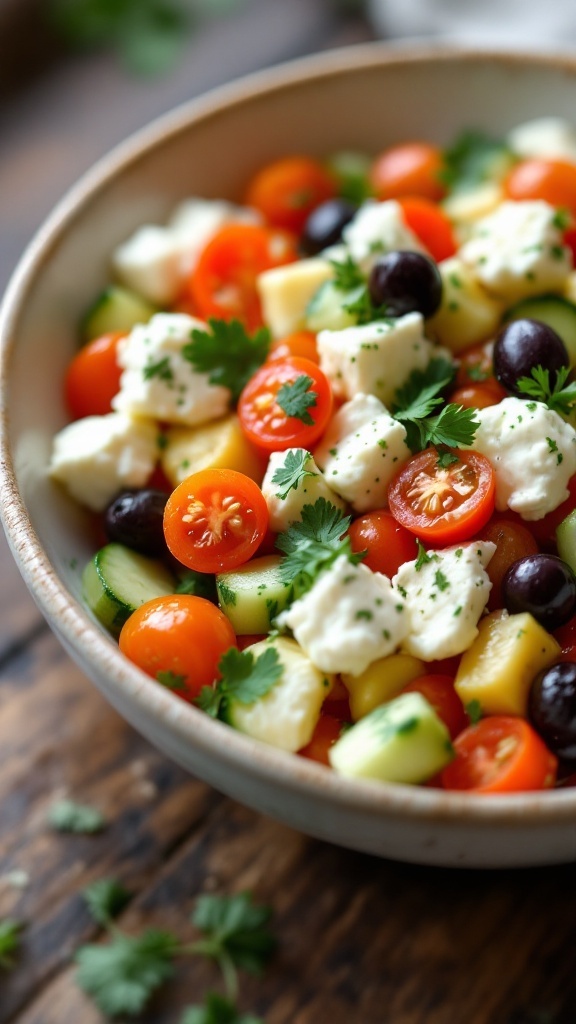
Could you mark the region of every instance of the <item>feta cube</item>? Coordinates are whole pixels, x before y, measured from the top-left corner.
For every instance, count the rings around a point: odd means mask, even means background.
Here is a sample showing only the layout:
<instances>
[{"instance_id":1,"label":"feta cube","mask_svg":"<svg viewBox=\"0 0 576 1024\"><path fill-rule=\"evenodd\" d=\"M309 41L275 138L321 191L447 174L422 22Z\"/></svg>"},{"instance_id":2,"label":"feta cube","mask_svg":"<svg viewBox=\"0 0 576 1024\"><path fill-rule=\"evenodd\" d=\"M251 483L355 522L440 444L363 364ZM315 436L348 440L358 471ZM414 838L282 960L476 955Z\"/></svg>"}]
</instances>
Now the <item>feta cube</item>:
<instances>
[{"instance_id":1,"label":"feta cube","mask_svg":"<svg viewBox=\"0 0 576 1024\"><path fill-rule=\"evenodd\" d=\"M218 418L227 412L230 399L230 390L224 387L210 384L207 374L196 372L189 361L183 356L183 349L190 342L192 329L206 330L206 324L185 314L171 314L161 313L156 315L145 325L136 325L128 336L119 344L118 360L123 370L120 383L120 390L113 400L114 410L133 416L144 416L172 423L194 425Z\"/></svg>"},{"instance_id":2,"label":"feta cube","mask_svg":"<svg viewBox=\"0 0 576 1024\"><path fill-rule=\"evenodd\" d=\"M275 452L271 454L261 488L269 510L269 524L272 531L277 533L285 531L292 522L301 519L302 508L307 504L313 504L322 497L338 508L345 508L345 503L329 486L311 454L304 449L292 448L282 452ZM298 459L301 465L300 474L294 474L293 486L287 491L274 481L274 476L285 468Z\"/></svg>"},{"instance_id":3,"label":"feta cube","mask_svg":"<svg viewBox=\"0 0 576 1024\"><path fill-rule=\"evenodd\" d=\"M527 520L539 520L559 506L568 496L568 481L576 471L576 430L543 403L508 396L499 404L477 411L476 417L480 424L472 447L487 457L494 469L496 477L496 508L501 511L510 508Z\"/></svg>"},{"instance_id":4,"label":"feta cube","mask_svg":"<svg viewBox=\"0 0 576 1024\"><path fill-rule=\"evenodd\" d=\"M323 471L329 486L359 513L387 505L387 488L392 477L412 453L405 442L406 430L399 421L395 420L375 396L359 394L341 407L331 421L320 444L314 452L316 461Z\"/></svg>"},{"instance_id":5,"label":"feta cube","mask_svg":"<svg viewBox=\"0 0 576 1024\"><path fill-rule=\"evenodd\" d=\"M406 224L400 204L394 200L379 202L370 198L362 204L352 219L343 230L342 237L351 258L367 272L382 253L393 251L404 251L427 252L417 236Z\"/></svg>"},{"instance_id":6,"label":"feta cube","mask_svg":"<svg viewBox=\"0 0 576 1024\"><path fill-rule=\"evenodd\" d=\"M171 233L161 226L151 225L144 225L114 251L112 259L112 268L118 280L124 285L155 305L164 306L171 304L176 298L181 286L180 260L181 254L178 242Z\"/></svg>"},{"instance_id":7,"label":"feta cube","mask_svg":"<svg viewBox=\"0 0 576 1024\"><path fill-rule=\"evenodd\" d=\"M427 553L424 558L403 564L392 581L393 587L405 601L409 628L401 646L408 653L425 661L441 659L459 654L468 648L478 634L477 623L484 609L491 587L485 568L497 547L494 543L478 541Z\"/></svg>"}]
</instances>

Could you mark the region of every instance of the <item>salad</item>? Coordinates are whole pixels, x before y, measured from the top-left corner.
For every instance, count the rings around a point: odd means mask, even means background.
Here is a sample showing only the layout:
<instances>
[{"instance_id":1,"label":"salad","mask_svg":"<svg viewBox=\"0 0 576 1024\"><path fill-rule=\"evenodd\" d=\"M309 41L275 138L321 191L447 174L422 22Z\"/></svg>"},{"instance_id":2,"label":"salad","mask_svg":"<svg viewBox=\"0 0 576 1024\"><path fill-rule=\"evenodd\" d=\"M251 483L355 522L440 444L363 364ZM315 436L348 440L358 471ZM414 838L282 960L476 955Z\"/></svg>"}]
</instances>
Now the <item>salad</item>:
<instances>
[{"instance_id":1,"label":"salad","mask_svg":"<svg viewBox=\"0 0 576 1024\"><path fill-rule=\"evenodd\" d=\"M181 202L165 225L144 225L111 253L111 283L87 312L63 388L71 422L55 437L49 472L56 483L94 514L100 539L82 577L84 601L131 661L175 695L252 737L324 764L341 775L491 794L573 785L576 779L576 232L576 130L560 119L545 118L518 126L502 139L467 130L445 148L418 139L388 146L375 156L345 151L320 159L291 154L262 167L246 185L241 203L194 197Z\"/></svg>"}]
</instances>

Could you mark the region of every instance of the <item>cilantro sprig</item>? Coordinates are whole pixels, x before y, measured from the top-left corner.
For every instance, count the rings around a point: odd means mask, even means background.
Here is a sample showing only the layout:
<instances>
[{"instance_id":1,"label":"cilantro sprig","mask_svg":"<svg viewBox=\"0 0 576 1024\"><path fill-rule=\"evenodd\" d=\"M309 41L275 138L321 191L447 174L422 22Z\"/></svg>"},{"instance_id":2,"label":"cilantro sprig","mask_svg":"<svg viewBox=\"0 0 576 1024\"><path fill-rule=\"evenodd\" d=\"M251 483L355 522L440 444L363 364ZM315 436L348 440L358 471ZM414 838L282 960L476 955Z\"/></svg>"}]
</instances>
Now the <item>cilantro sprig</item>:
<instances>
[{"instance_id":1,"label":"cilantro sprig","mask_svg":"<svg viewBox=\"0 0 576 1024\"><path fill-rule=\"evenodd\" d=\"M234 1002L216 993L208 993L204 1005L191 1006L186 1009L179 1024L265 1024L262 1020L250 1014L240 1014Z\"/></svg>"},{"instance_id":2,"label":"cilantro sprig","mask_svg":"<svg viewBox=\"0 0 576 1024\"><path fill-rule=\"evenodd\" d=\"M537 401L543 402L552 410L564 416L568 416L576 405L576 380L566 384L570 371L569 367L562 367L558 370L553 384L551 384L549 370L539 365L532 368L530 377L524 376L517 381L517 389L523 394Z\"/></svg>"},{"instance_id":3,"label":"cilantro sprig","mask_svg":"<svg viewBox=\"0 0 576 1024\"><path fill-rule=\"evenodd\" d=\"M336 288L344 293L341 302L343 309L352 314L359 324L365 324L376 320L389 319L386 305L374 305L369 290L367 277L360 267L348 252L343 260L330 260L331 265L334 271L333 283Z\"/></svg>"},{"instance_id":4,"label":"cilantro sprig","mask_svg":"<svg viewBox=\"0 0 576 1024\"><path fill-rule=\"evenodd\" d=\"M192 365L196 371L207 374L211 384L227 387L231 391L233 403L237 401L244 386L266 359L270 345L270 333L264 326L251 335L237 318L229 321L210 317L208 321L210 331L193 329L191 341L183 347L182 354Z\"/></svg>"},{"instance_id":5,"label":"cilantro sprig","mask_svg":"<svg viewBox=\"0 0 576 1024\"><path fill-rule=\"evenodd\" d=\"M344 516L342 511L324 498L320 498L313 504L307 504L302 507L301 520L292 523L287 530L278 536L276 546L285 556L279 567L280 576L283 581L293 587L294 596L299 597L310 588L320 573L331 566L340 555L344 555L355 565L364 558L364 553L353 553L347 531L351 520L351 516Z\"/></svg>"},{"instance_id":6,"label":"cilantro sprig","mask_svg":"<svg viewBox=\"0 0 576 1024\"><path fill-rule=\"evenodd\" d=\"M442 393L454 378L454 370L450 362L441 358L434 358L425 370L414 370L403 385L397 390L392 411L393 416L402 423L407 432L406 442L414 454L431 445L437 445L455 448L472 444L479 424L475 417L475 409L467 409L452 403L444 404ZM442 406L436 415L431 415Z\"/></svg>"},{"instance_id":7,"label":"cilantro sprig","mask_svg":"<svg viewBox=\"0 0 576 1024\"><path fill-rule=\"evenodd\" d=\"M277 403L287 416L296 418L306 425L313 426L315 421L308 410L316 406L318 396L316 392L310 390L314 383L313 379L305 374L299 374L294 381L283 384L279 389L276 396Z\"/></svg>"},{"instance_id":8,"label":"cilantro sprig","mask_svg":"<svg viewBox=\"0 0 576 1024\"><path fill-rule=\"evenodd\" d=\"M14 957L18 952L20 944L20 934L23 927L22 923L10 918L0 919L0 969L10 970L14 965Z\"/></svg>"},{"instance_id":9,"label":"cilantro sprig","mask_svg":"<svg viewBox=\"0 0 576 1024\"><path fill-rule=\"evenodd\" d=\"M63 799L55 802L50 808L48 814L48 821L51 826L58 831L80 834L91 834L101 831L105 826L105 820L101 812L97 809L88 805L81 804L69 799Z\"/></svg>"},{"instance_id":10,"label":"cilantro sprig","mask_svg":"<svg viewBox=\"0 0 576 1024\"><path fill-rule=\"evenodd\" d=\"M241 651L231 648L223 654L217 666L221 677L215 687L203 687L196 701L199 707L212 717L217 718L225 712L227 704L230 700L238 701L242 704L249 705L268 693L279 680L282 674L282 667L277 651L270 646L255 658L251 650Z\"/></svg>"},{"instance_id":11,"label":"cilantro sprig","mask_svg":"<svg viewBox=\"0 0 576 1024\"><path fill-rule=\"evenodd\" d=\"M296 490L303 479L317 476L317 473L306 469L306 465L310 462L312 457L310 453L304 449L288 450L283 465L278 467L273 474L271 482L280 488L275 495L281 500L285 500L291 489Z\"/></svg>"}]
</instances>

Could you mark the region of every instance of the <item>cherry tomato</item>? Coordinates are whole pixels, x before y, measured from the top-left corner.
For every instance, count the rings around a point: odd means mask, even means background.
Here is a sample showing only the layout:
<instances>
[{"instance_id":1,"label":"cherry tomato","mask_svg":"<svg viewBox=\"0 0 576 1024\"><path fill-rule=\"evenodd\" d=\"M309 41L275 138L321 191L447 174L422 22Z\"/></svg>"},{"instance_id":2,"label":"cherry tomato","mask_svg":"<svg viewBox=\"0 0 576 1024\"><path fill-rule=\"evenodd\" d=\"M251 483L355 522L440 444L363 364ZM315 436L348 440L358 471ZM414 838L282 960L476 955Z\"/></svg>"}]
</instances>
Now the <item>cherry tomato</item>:
<instances>
[{"instance_id":1,"label":"cherry tomato","mask_svg":"<svg viewBox=\"0 0 576 1024\"><path fill-rule=\"evenodd\" d=\"M568 247L572 255L572 262L576 267L576 225L571 225L564 231L563 240L563 244Z\"/></svg>"},{"instance_id":2,"label":"cherry tomato","mask_svg":"<svg viewBox=\"0 0 576 1024\"><path fill-rule=\"evenodd\" d=\"M382 573L390 578L396 574L400 566L406 562L414 560L417 556L417 546L413 534L398 523L392 514L386 510L376 510L359 516L353 522L348 531L353 552L368 551L363 563L373 571Z\"/></svg>"},{"instance_id":3,"label":"cherry tomato","mask_svg":"<svg viewBox=\"0 0 576 1024\"><path fill-rule=\"evenodd\" d=\"M503 577L510 566L519 559L527 555L536 554L539 548L530 530L519 522L507 516L496 513L484 527L479 535L480 539L496 543L496 550L487 566L486 571L492 583L492 587L488 601L488 607L492 611L503 607L501 588Z\"/></svg>"},{"instance_id":4,"label":"cherry tomato","mask_svg":"<svg viewBox=\"0 0 576 1024\"><path fill-rule=\"evenodd\" d=\"M321 714L310 742L298 752L302 756L328 766L330 765L328 752L342 733L343 722L338 719L327 714Z\"/></svg>"},{"instance_id":5,"label":"cherry tomato","mask_svg":"<svg viewBox=\"0 0 576 1024\"><path fill-rule=\"evenodd\" d=\"M260 211L271 225L300 233L310 213L323 202L335 196L336 192L336 184L334 178L319 161L305 156L290 156L270 163L260 170L250 181L245 196L246 204Z\"/></svg>"},{"instance_id":6,"label":"cherry tomato","mask_svg":"<svg viewBox=\"0 0 576 1024\"><path fill-rule=\"evenodd\" d=\"M403 217L407 225L416 235L436 262L444 260L454 255L457 249L457 244L455 239L451 221L438 204L422 196L405 196L398 200L403 212Z\"/></svg>"},{"instance_id":7,"label":"cherry tomato","mask_svg":"<svg viewBox=\"0 0 576 1024\"><path fill-rule=\"evenodd\" d=\"M267 451L282 451L294 446L308 448L318 440L324 431L332 412L332 392L327 378L317 365L304 358L296 357L290 359L267 362L257 371L241 393L238 405L238 414L242 428L248 439L258 447Z\"/></svg>"},{"instance_id":8,"label":"cherry tomato","mask_svg":"<svg viewBox=\"0 0 576 1024\"><path fill-rule=\"evenodd\" d=\"M164 515L164 533L169 550L183 564L196 571L212 573L226 571L246 562L257 550L266 532L268 524L268 507L258 485L244 474L229 469L205 469L188 477L177 486L168 499Z\"/></svg>"},{"instance_id":9,"label":"cherry tomato","mask_svg":"<svg viewBox=\"0 0 576 1024\"><path fill-rule=\"evenodd\" d=\"M408 684L403 688L402 693L418 692L431 704L438 716L446 726L452 740L468 726L468 718L461 700L455 690L453 677L441 674L428 674L419 677Z\"/></svg>"},{"instance_id":10,"label":"cherry tomato","mask_svg":"<svg viewBox=\"0 0 576 1024\"><path fill-rule=\"evenodd\" d=\"M258 275L268 269L294 261L297 257L297 250L293 239L283 232L251 224L229 224L221 229L205 246L190 276L183 300L187 292L197 315L202 318L241 319L249 330L254 330L263 324L262 312L256 283Z\"/></svg>"},{"instance_id":11,"label":"cherry tomato","mask_svg":"<svg viewBox=\"0 0 576 1024\"><path fill-rule=\"evenodd\" d=\"M481 409L498 404L507 396L507 393L495 379L491 378L486 381L474 384L470 384L456 389L450 396L449 401L454 404L467 408Z\"/></svg>"},{"instance_id":12,"label":"cherry tomato","mask_svg":"<svg viewBox=\"0 0 576 1024\"><path fill-rule=\"evenodd\" d=\"M568 482L569 495L558 507L541 519L530 522L529 526L539 545L548 551L556 552L556 529L568 514L576 508L576 474Z\"/></svg>"},{"instance_id":13,"label":"cherry tomato","mask_svg":"<svg viewBox=\"0 0 576 1024\"><path fill-rule=\"evenodd\" d=\"M326 714L335 718L342 722L351 722L352 718L350 710L350 705L349 692L340 677L336 677L333 687L328 696L324 701L322 711Z\"/></svg>"},{"instance_id":14,"label":"cherry tomato","mask_svg":"<svg viewBox=\"0 0 576 1024\"><path fill-rule=\"evenodd\" d=\"M544 200L553 206L569 210L571 214L576 214L576 167L573 163L559 159L530 158L516 164L508 174L504 182L505 195L516 201L529 200Z\"/></svg>"},{"instance_id":15,"label":"cherry tomato","mask_svg":"<svg viewBox=\"0 0 576 1024\"><path fill-rule=\"evenodd\" d=\"M111 400L120 390L120 379L122 371L117 361L118 344L123 337L124 333L109 333L94 339L86 344L76 353L68 367L64 384L65 402L72 418L77 419L94 415L105 415L112 411Z\"/></svg>"},{"instance_id":16,"label":"cherry tomato","mask_svg":"<svg viewBox=\"0 0 576 1024\"><path fill-rule=\"evenodd\" d=\"M177 594L166 597L159 597L146 602L131 615L122 628L119 639L120 650L143 671L168 687L185 700L192 701L204 686L210 686L219 678L218 663L225 651L236 644L235 634L227 617L211 602L203 598L182 594Z\"/></svg>"},{"instance_id":17,"label":"cherry tomato","mask_svg":"<svg viewBox=\"0 0 576 1024\"><path fill-rule=\"evenodd\" d=\"M438 465L438 452L433 447L410 458L389 485L388 494L389 507L395 519L411 532L422 538L441 545L457 543L473 536L484 526L494 511L495 489L495 475L489 461L481 454L472 450L457 450L458 461L445 468Z\"/></svg>"},{"instance_id":18,"label":"cherry tomato","mask_svg":"<svg viewBox=\"0 0 576 1024\"><path fill-rule=\"evenodd\" d=\"M438 147L424 142L412 142L388 148L374 160L370 174L370 182L378 198L382 200L407 196L419 196L435 201L441 199L445 193L440 177L443 165L442 153Z\"/></svg>"},{"instance_id":19,"label":"cherry tomato","mask_svg":"<svg viewBox=\"0 0 576 1024\"><path fill-rule=\"evenodd\" d=\"M250 646L267 638L267 634L246 634L237 636L236 641L239 650L243 650Z\"/></svg>"},{"instance_id":20,"label":"cherry tomato","mask_svg":"<svg viewBox=\"0 0 576 1024\"><path fill-rule=\"evenodd\" d=\"M445 789L458 790L472 790L478 793L496 793L529 791L552 787L556 781L557 760L528 722L518 717L504 716L492 716L483 719L476 725L467 727L454 741L456 757L442 772L442 782Z\"/></svg>"},{"instance_id":21,"label":"cherry tomato","mask_svg":"<svg viewBox=\"0 0 576 1024\"><path fill-rule=\"evenodd\" d=\"M494 375L493 358L494 340L469 347L457 357L458 368L456 378L456 387L465 387L472 384L491 382L489 383L498 384Z\"/></svg>"},{"instance_id":22,"label":"cherry tomato","mask_svg":"<svg viewBox=\"0 0 576 1024\"><path fill-rule=\"evenodd\" d=\"M303 357L317 364L319 363L319 358L316 341L316 333L306 330L300 330L275 341L271 346L268 356L268 361L283 359L294 357Z\"/></svg>"}]
</instances>

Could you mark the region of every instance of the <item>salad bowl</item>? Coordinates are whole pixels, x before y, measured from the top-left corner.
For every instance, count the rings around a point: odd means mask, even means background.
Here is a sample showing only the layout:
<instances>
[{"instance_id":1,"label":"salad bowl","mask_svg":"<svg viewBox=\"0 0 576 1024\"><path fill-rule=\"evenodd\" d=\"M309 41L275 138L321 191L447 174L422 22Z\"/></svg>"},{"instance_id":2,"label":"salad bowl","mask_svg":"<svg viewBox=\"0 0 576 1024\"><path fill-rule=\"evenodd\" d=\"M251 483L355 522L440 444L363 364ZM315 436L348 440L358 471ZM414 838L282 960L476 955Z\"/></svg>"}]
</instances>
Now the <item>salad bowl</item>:
<instances>
[{"instance_id":1,"label":"salad bowl","mask_svg":"<svg viewBox=\"0 0 576 1024\"><path fill-rule=\"evenodd\" d=\"M47 475L53 437L66 423L61 381L77 344L78 322L109 277L109 254L142 223L163 223L177 202L190 195L238 200L244 186L257 169L278 156L299 152L318 157L343 149L374 154L386 144L418 137L445 145L468 126L499 136L524 121L553 114L571 120L576 94L576 59L421 47L409 52L379 44L369 44L299 60L226 86L169 113L106 155L65 197L38 232L15 271L2 305L0 332L2 342L0 488L3 524L16 562L38 606L67 651L120 714L169 757L223 793L306 834L378 856L431 865L492 868L562 863L576 858L576 788L488 797L344 778L322 766L260 743L214 720L155 683L120 653L117 644L88 612L82 599L81 570L94 553L91 519Z\"/></svg>"}]
</instances>

